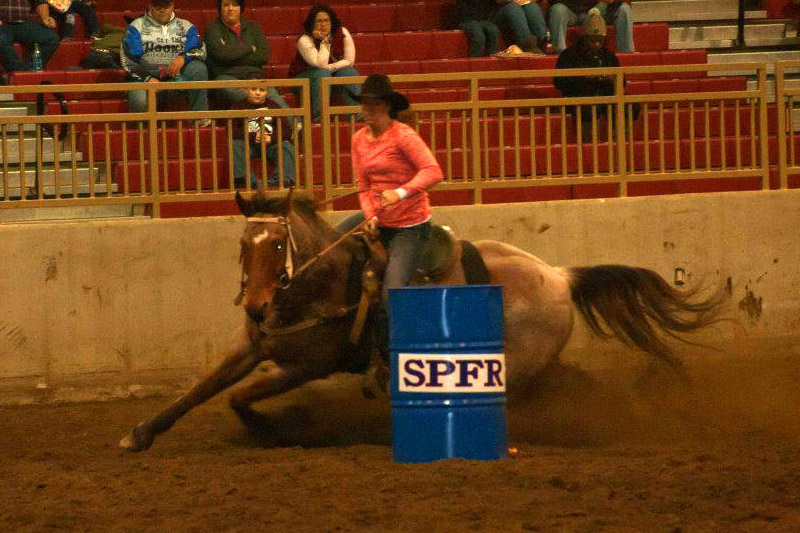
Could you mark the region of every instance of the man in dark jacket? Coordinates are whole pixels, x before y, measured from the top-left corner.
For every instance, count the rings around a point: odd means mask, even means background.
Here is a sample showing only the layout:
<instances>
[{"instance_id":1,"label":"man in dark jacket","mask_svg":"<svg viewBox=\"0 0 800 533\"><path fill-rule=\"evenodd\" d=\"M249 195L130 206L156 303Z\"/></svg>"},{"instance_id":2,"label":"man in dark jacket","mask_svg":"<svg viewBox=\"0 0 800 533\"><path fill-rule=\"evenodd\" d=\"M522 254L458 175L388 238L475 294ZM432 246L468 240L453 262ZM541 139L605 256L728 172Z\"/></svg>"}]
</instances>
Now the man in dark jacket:
<instances>
[{"instance_id":1,"label":"man in dark jacket","mask_svg":"<svg viewBox=\"0 0 800 533\"><path fill-rule=\"evenodd\" d=\"M584 33L575 44L566 49L560 54L556 65L556 69L618 67L620 65L616 55L605 46L607 30L605 21L597 11L589 14L584 24ZM554 86L560 90L564 97L576 97L609 96L614 95L614 76L574 76L554 77ZM591 112L592 106L581 106L581 117L583 138L587 140L591 135L592 117ZM596 107L598 117L605 116L607 107L603 105Z\"/></svg>"},{"instance_id":2,"label":"man in dark jacket","mask_svg":"<svg viewBox=\"0 0 800 533\"><path fill-rule=\"evenodd\" d=\"M567 26L584 23L591 9L596 9L604 19L606 23L614 25L616 29L616 49L621 52L631 52L635 51L633 40L633 21L630 0L552 0L549 5L548 14L548 20L553 48L559 53L566 49Z\"/></svg>"}]
</instances>

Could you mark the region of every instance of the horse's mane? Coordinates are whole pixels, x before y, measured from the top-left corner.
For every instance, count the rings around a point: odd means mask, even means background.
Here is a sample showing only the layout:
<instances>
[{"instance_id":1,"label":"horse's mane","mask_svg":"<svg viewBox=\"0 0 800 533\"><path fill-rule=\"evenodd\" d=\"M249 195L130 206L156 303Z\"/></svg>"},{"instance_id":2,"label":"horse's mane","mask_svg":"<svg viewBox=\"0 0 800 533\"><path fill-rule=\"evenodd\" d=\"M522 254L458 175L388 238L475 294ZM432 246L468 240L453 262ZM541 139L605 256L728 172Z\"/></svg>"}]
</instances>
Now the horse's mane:
<instances>
[{"instance_id":1,"label":"horse's mane","mask_svg":"<svg viewBox=\"0 0 800 533\"><path fill-rule=\"evenodd\" d=\"M262 214L279 215L286 213L289 195L283 196L268 196L259 190L249 201L249 208L252 213L243 213L247 216L258 213ZM318 217L316 200L306 195L295 193L291 195L292 209L309 219L314 219Z\"/></svg>"}]
</instances>

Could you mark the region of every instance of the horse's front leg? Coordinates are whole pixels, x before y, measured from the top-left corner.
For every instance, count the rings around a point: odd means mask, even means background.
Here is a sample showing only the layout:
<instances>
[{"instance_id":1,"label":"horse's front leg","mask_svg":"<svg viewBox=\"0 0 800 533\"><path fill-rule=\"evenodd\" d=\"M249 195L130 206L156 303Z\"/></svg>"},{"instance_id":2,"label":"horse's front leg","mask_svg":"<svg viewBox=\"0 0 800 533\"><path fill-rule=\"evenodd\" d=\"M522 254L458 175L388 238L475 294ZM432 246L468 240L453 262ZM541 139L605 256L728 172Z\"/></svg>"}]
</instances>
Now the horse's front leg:
<instances>
[{"instance_id":1,"label":"horse's front leg","mask_svg":"<svg viewBox=\"0 0 800 533\"><path fill-rule=\"evenodd\" d=\"M283 367L274 366L269 368L261 375L252 382L232 392L229 401L231 407L250 431L256 434L261 434L268 430L269 426L268 422L264 415L252 409L251 405L257 401L264 400L295 388L306 382L319 376L310 373L298 366Z\"/></svg>"},{"instance_id":2,"label":"horse's front leg","mask_svg":"<svg viewBox=\"0 0 800 533\"><path fill-rule=\"evenodd\" d=\"M235 334L221 364L210 372L199 382L174 402L151 419L138 425L120 441L119 446L130 451L146 451L152 444L156 436L166 431L179 419L191 409L211 398L218 393L239 381L251 372L264 358L260 348L251 342L243 326Z\"/></svg>"}]
</instances>

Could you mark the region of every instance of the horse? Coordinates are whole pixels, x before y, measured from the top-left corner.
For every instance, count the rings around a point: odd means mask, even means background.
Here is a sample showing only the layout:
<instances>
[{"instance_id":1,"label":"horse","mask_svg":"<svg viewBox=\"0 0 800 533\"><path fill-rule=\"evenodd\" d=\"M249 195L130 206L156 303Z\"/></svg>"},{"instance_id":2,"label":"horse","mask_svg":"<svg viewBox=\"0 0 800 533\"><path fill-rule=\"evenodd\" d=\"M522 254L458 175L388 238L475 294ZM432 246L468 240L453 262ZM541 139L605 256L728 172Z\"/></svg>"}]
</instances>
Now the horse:
<instances>
[{"instance_id":1,"label":"horse","mask_svg":"<svg viewBox=\"0 0 800 533\"><path fill-rule=\"evenodd\" d=\"M336 231L319 215L315 200L289 192L288 196L269 197L260 192L246 198L237 193L236 201L247 222L240 240L242 279L239 300L245 310L244 325L237 329L220 364L165 409L133 428L118 444L129 451L148 450L158 435L166 431L190 410L240 381L265 361L272 361L254 380L232 392L228 403L248 429L255 433L266 426L264 416L252 407L255 402L280 395L314 380L325 379L339 372L364 373L374 368L376 338L374 321L363 318L361 282L379 276L379 268L367 268L373 255L362 237ZM721 290L701 299L695 292L675 289L653 270L622 265L563 268L550 265L526 251L498 241L484 240L472 243L484 262L490 283L503 286L507 395L509 404L546 368L557 362L579 315L600 338L616 337L680 372L681 365L666 338L678 338L717 322L722 301ZM464 266L455 262L435 280L439 284L465 283Z\"/></svg>"}]
</instances>

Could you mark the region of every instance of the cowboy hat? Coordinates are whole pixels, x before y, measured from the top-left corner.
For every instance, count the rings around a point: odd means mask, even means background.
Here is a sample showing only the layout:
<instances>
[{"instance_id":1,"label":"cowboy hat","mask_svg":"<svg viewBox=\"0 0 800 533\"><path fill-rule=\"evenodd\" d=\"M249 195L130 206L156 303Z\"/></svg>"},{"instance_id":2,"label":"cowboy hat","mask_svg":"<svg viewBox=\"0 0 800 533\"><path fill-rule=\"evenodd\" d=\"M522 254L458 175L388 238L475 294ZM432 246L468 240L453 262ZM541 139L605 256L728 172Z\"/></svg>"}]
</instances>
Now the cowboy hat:
<instances>
[{"instance_id":1,"label":"cowboy hat","mask_svg":"<svg viewBox=\"0 0 800 533\"><path fill-rule=\"evenodd\" d=\"M393 111L401 111L409 108L409 101L405 96L393 90L391 82L387 76L382 74L370 74L362 85L360 95L353 97L356 101L361 102L365 99L371 99L380 100L386 102Z\"/></svg>"}]
</instances>

